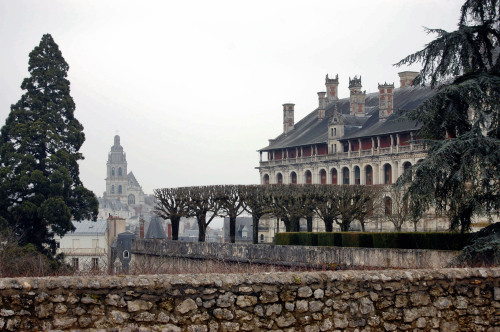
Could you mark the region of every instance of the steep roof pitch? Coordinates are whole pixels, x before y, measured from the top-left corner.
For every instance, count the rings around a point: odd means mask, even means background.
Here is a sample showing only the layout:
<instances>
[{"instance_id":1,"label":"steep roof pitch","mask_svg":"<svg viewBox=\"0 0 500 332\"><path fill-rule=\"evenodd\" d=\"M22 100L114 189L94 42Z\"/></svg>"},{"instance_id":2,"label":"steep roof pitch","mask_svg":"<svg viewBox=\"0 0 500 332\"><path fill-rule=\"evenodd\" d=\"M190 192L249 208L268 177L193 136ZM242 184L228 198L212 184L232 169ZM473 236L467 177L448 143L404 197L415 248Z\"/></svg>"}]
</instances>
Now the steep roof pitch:
<instances>
[{"instance_id":1,"label":"steep roof pitch","mask_svg":"<svg viewBox=\"0 0 500 332\"><path fill-rule=\"evenodd\" d=\"M160 221L159 217L153 216L155 217L152 217L145 237L148 239L166 239L166 235L164 230L160 222Z\"/></svg>"},{"instance_id":2,"label":"steep roof pitch","mask_svg":"<svg viewBox=\"0 0 500 332\"><path fill-rule=\"evenodd\" d=\"M344 98L337 101L337 109L342 114L345 127L345 135L340 139L356 138L415 130L420 128L420 124L401 118L398 114L394 114L385 121L378 121L379 105L379 92L366 94L365 109L367 116L363 117L357 117L350 115L350 98ZM335 103L330 103L326 110L326 115L324 119L319 120L317 114L317 109L313 111L294 125L294 129L287 133L279 135L276 139L272 140L268 146L261 149L260 151L264 151L317 144L326 144L328 139L328 125L334 110ZM399 88L394 90L394 110L401 110L414 109L421 104L436 92L428 88L406 87L408 88Z\"/></svg>"}]
</instances>

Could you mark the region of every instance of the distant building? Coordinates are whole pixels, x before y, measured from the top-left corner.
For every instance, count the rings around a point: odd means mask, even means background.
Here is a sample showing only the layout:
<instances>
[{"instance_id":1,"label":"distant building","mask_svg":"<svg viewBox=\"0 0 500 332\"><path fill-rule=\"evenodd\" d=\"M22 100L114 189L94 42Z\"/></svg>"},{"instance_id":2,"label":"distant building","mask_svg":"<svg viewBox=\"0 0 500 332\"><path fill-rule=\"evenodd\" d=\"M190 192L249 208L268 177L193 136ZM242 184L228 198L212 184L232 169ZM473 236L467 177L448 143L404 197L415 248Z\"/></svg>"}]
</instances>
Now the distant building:
<instances>
[{"instance_id":1,"label":"distant building","mask_svg":"<svg viewBox=\"0 0 500 332\"><path fill-rule=\"evenodd\" d=\"M126 219L127 229L133 232L138 227L141 216L148 222L153 214L155 204L155 200L154 196L145 194L135 176L132 172L128 172L128 166L124 150L120 143L120 135L114 136L114 143L111 147L106 165L106 189L102 197L98 197L99 205L99 218L104 219L110 215L117 216Z\"/></svg>"},{"instance_id":2,"label":"distant building","mask_svg":"<svg viewBox=\"0 0 500 332\"><path fill-rule=\"evenodd\" d=\"M252 217L236 217L235 238L235 242L246 243L252 243L253 239L253 222ZM230 243L230 230L229 217L225 217L223 223L223 234L224 242Z\"/></svg>"},{"instance_id":3,"label":"distant building","mask_svg":"<svg viewBox=\"0 0 500 332\"><path fill-rule=\"evenodd\" d=\"M72 221L76 229L72 232L69 232L62 237L55 236L55 239L58 244L57 254L64 253L66 263L71 265L78 271L89 271L93 270L106 271L108 268L111 256L111 248L113 241L117 238L118 234L125 231L125 219L116 217L110 217L105 220L100 219L96 221L86 220L80 222Z\"/></svg>"}]
</instances>

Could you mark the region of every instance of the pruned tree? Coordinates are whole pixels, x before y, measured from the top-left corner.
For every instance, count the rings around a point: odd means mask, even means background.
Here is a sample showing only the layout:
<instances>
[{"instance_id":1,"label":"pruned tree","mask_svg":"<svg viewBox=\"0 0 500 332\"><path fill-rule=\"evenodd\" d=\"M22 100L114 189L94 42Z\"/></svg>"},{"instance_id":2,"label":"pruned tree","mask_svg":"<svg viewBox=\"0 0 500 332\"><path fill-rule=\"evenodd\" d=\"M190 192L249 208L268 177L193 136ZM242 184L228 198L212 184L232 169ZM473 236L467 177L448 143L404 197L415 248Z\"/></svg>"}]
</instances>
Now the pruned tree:
<instances>
[{"instance_id":1,"label":"pruned tree","mask_svg":"<svg viewBox=\"0 0 500 332\"><path fill-rule=\"evenodd\" d=\"M206 231L208 226L215 217L217 217L220 207L216 191L214 186L200 186L196 187L187 187L187 216L196 217L199 229L199 233L198 242L205 242L206 238Z\"/></svg>"},{"instance_id":2,"label":"pruned tree","mask_svg":"<svg viewBox=\"0 0 500 332\"><path fill-rule=\"evenodd\" d=\"M457 30L450 32L439 29L426 29L427 33L433 33L438 36L422 50L408 56L400 61L397 66L407 65L419 62L424 66L413 84L422 86L429 85L436 90L436 94L414 110L405 111L408 117L423 124L420 133L426 148L427 156L423 161L412 166L412 172L405 172L397 181L398 186L408 186L407 197L410 201L412 218L418 218L431 207L448 215L451 229L460 228L462 232L469 230L472 216L497 214L500 206L500 112L500 59L499 55L500 43L500 2L496 0L467 0L462 6Z\"/></svg>"},{"instance_id":3,"label":"pruned tree","mask_svg":"<svg viewBox=\"0 0 500 332\"><path fill-rule=\"evenodd\" d=\"M21 87L25 92L17 103L11 106L10 113L0 133L0 218L19 242L21 246L31 243L40 251L50 254L55 253L56 247L53 235L61 236L75 229L71 220L96 219L98 211L98 202L93 192L84 187L79 177L79 167L78 162L84 158L79 151L85 140L82 124L74 117L75 104L70 94L70 83L66 78L69 67L57 45L49 33L42 37L40 44L29 54L29 77L23 80Z\"/></svg>"},{"instance_id":4,"label":"pruned tree","mask_svg":"<svg viewBox=\"0 0 500 332\"><path fill-rule=\"evenodd\" d=\"M403 188L395 186L391 186L386 193L385 199L390 198L390 206L387 206L388 213L385 213L385 218L393 224L395 232L401 232L402 227L404 223L411 220L410 210L409 203L404 197L405 193ZM416 223L414 226L416 227Z\"/></svg>"},{"instance_id":5,"label":"pruned tree","mask_svg":"<svg viewBox=\"0 0 500 332\"><path fill-rule=\"evenodd\" d=\"M364 232L366 231L365 227L367 222L379 219L381 215L382 207L381 200L384 189L382 185L372 185L368 186L359 186L361 194L361 201L365 203L360 207L355 216L355 219L360 223L362 231Z\"/></svg>"},{"instance_id":6,"label":"pruned tree","mask_svg":"<svg viewBox=\"0 0 500 332\"><path fill-rule=\"evenodd\" d=\"M186 216L188 212L188 188L170 188L154 189L154 195L156 199L155 212L156 214L164 219L170 219L172 226L172 240L178 240L179 226L181 218Z\"/></svg>"},{"instance_id":7,"label":"pruned tree","mask_svg":"<svg viewBox=\"0 0 500 332\"><path fill-rule=\"evenodd\" d=\"M272 213L283 221L287 232L296 232L300 231L300 218L307 217L313 197L312 186L306 185L295 185L297 184L283 185L279 185L269 185L268 188L272 199L271 206Z\"/></svg>"},{"instance_id":8,"label":"pruned tree","mask_svg":"<svg viewBox=\"0 0 500 332\"><path fill-rule=\"evenodd\" d=\"M339 217L340 213L339 209L338 200L339 187L332 185L318 185L315 187L314 200L314 210L317 215L324 223L326 232L333 232L333 224Z\"/></svg>"},{"instance_id":9,"label":"pruned tree","mask_svg":"<svg viewBox=\"0 0 500 332\"><path fill-rule=\"evenodd\" d=\"M267 190L267 186L259 185L247 185L245 186L240 186L240 197L244 203L244 207L247 212L252 216L253 226L253 233L252 240L254 244L258 244L258 236L259 222L261 217L271 212L271 197L269 191Z\"/></svg>"},{"instance_id":10,"label":"pruned tree","mask_svg":"<svg viewBox=\"0 0 500 332\"><path fill-rule=\"evenodd\" d=\"M370 203L374 201L375 197L374 196L375 191L372 190L371 186L349 185L339 185L341 186L336 186L339 190L336 192L338 201L337 201L339 213L335 221L340 227L343 232L349 231L351 224L354 220L364 220L371 210Z\"/></svg>"},{"instance_id":11,"label":"pruned tree","mask_svg":"<svg viewBox=\"0 0 500 332\"><path fill-rule=\"evenodd\" d=\"M245 211L244 206L244 201L242 198L242 186L230 185L223 185L221 186L215 186L215 190L218 201L219 207L220 207L219 212L220 216L225 217L229 217L230 233L230 242L235 244L236 234L236 222L237 216L241 215Z\"/></svg>"}]
</instances>

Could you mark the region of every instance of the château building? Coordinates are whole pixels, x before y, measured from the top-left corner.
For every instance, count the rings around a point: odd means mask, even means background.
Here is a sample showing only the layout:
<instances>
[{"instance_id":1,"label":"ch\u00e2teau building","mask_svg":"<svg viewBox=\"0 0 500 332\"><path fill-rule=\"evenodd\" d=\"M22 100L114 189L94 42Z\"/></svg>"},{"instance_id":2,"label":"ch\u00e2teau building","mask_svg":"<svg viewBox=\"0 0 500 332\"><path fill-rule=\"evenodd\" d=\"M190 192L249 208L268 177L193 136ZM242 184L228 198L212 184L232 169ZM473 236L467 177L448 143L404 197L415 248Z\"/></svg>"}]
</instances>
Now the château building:
<instances>
[{"instance_id":1,"label":"ch\u00e2teau building","mask_svg":"<svg viewBox=\"0 0 500 332\"><path fill-rule=\"evenodd\" d=\"M283 105L283 132L274 139L269 139L269 145L259 150L260 160L259 171L261 184L308 184L361 184L366 185L394 183L406 168L424 158L425 153L415 134L420 127L418 123L400 117L399 110L414 109L435 93L431 89L411 86L412 81L418 73L414 72L403 72L399 74L401 84L399 88L387 83L379 84L377 93L367 93L363 91L361 77L349 78L350 98L338 99L339 77L332 78L326 77L325 84L326 92L318 92L318 108L296 123L294 119L294 104L288 103Z\"/></svg>"},{"instance_id":2,"label":"ch\u00e2teau building","mask_svg":"<svg viewBox=\"0 0 500 332\"><path fill-rule=\"evenodd\" d=\"M267 146L259 150L260 156L259 171L261 184L334 184L389 185L394 183L405 169L423 159L426 154L419 142L417 134L421 124L402 117L400 111L415 109L435 93L431 88L413 87L412 82L418 73L409 71L399 73L400 85L397 89L393 83L378 84L376 93L366 93L362 88L362 79L356 76L348 79L349 98L338 99L339 77L331 78L327 75L325 81L325 91L318 93L318 107L298 122L294 122L294 104L290 103L283 104L283 132L275 138L270 140ZM273 241L274 233L284 229L284 225L271 216L261 218L262 233L259 226L259 236ZM420 226L424 229L442 229L447 227L446 220L434 217L423 220ZM391 222L376 220L367 229L376 230L393 229ZM324 231L324 223L316 217L313 221L313 231ZM391 197L388 193L384 200L390 211ZM305 224L301 222L301 230L305 230Z\"/></svg>"}]
</instances>

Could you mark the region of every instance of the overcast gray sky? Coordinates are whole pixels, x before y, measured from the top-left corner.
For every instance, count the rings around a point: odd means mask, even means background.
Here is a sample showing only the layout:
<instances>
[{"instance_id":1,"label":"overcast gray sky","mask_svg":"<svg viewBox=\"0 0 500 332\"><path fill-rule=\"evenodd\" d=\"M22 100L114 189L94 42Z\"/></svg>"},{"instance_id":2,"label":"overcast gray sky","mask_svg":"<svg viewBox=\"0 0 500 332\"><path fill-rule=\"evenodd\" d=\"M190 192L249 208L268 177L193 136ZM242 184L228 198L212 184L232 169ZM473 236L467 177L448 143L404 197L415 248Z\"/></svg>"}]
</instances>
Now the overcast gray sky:
<instances>
[{"instance_id":1,"label":"overcast gray sky","mask_svg":"<svg viewBox=\"0 0 500 332\"><path fill-rule=\"evenodd\" d=\"M369 92L377 91L377 82L398 82L397 72L414 68L395 68L391 64L420 49L435 37L424 34L423 26L455 30L462 1L443 0L273 1L168 1L0 0L0 125L4 124L11 107L21 96L20 84L27 75L28 55L46 32L52 35L70 66L71 93L76 103L76 116L85 128L86 141L81 151L86 158L81 163L80 176L85 185L100 197L105 189L107 155L117 132L127 154L128 170L133 172L146 193L152 193L153 188L216 184L258 184L258 150L282 132L282 103L295 102L295 122L317 107L317 92L324 90L324 76L340 74L339 96L348 97L348 76L361 75L364 89Z\"/></svg>"}]
</instances>

